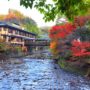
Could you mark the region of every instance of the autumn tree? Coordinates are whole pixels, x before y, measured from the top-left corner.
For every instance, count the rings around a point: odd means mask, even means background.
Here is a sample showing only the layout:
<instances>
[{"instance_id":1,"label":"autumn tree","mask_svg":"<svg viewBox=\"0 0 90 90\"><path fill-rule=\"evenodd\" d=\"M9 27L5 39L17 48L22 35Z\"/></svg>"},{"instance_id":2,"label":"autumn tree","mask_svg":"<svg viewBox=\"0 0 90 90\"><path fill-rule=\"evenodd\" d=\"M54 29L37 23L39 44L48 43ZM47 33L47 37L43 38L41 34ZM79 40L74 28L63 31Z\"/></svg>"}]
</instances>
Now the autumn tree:
<instances>
[{"instance_id":1,"label":"autumn tree","mask_svg":"<svg viewBox=\"0 0 90 90\"><path fill-rule=\"evenodd\" d=\"M0 20L4 20L5 15L0 15Z\"/></svg>"}]
</instances>

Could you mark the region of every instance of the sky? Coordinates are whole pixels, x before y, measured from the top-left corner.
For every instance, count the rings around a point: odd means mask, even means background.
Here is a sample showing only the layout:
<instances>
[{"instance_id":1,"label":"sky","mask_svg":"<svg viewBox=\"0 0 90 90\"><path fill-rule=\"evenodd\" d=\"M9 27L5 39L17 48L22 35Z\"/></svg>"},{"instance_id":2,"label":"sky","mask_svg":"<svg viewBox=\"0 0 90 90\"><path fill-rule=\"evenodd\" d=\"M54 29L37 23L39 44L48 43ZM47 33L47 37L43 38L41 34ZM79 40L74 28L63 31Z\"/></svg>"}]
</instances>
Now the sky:
<instances>
[{"instance_id":1,"label":"sky","mask_svg":"<svg viewBox=\"0 0 90 90\"><path fill-rule=\"evenodd\" d=\"M27 10L25 7L21 6L20 7L19 0L9 0L11 1L5 0L0 0L0 14L8 14L8 10L10 9L14 9L19 11L23 14L30 17L34 20L35 20L37 24L39 27L46 26L52 26L56 23L55 22L51 22L45 23L43 19L43 15L39 13L39 10L38 12L35 8L31 9L28 8ZM47 0L49 1L51 0Z\"/></svg>"}]
</instances>

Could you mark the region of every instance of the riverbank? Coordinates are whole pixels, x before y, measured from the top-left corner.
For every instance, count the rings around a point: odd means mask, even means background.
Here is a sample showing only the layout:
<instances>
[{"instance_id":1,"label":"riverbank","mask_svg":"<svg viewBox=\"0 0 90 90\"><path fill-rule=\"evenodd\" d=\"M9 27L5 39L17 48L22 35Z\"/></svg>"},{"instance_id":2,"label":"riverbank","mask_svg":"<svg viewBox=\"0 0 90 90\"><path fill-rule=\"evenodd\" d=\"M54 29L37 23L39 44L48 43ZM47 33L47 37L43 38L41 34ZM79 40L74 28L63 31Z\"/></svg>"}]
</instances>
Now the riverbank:
<instances>
[{"instance_id":1,"label":"riverbank","mask_svg":"<svg viewBox=\"0 0 90 90\"><path fill-rule=\"evenodd\" d=\"M72 73L80 75L85 77L89 79L90 78L89 73L90 75L90 70L89 66L86 65L85 67L85 65L81 66L80 65L78 61L76 62L70 62L62 60L58 60L58 65L63 69L69 72L73 72Z\"/></svg>"}]
</instances>

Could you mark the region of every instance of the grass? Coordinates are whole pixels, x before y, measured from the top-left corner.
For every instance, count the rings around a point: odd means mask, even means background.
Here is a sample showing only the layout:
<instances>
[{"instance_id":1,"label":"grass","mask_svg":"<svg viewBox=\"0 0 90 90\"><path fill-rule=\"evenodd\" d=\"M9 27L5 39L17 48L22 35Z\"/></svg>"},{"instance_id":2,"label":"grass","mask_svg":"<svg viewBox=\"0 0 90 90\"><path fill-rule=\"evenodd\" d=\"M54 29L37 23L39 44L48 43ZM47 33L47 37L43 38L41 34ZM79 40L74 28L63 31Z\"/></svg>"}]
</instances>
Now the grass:
<instances>
[{"instance_id":1,"label":"grass","mask_svg":"<svg viewBox=\"0 0 90 90\"><path fill-rule=\"evenodd\" d=\"M84 76L85 74L86 76L87 70L78 66L71 63L65 61L59 60L58 63L61 68L67 71L71 72L82 75Z\"/></svg>"}]
</instances>

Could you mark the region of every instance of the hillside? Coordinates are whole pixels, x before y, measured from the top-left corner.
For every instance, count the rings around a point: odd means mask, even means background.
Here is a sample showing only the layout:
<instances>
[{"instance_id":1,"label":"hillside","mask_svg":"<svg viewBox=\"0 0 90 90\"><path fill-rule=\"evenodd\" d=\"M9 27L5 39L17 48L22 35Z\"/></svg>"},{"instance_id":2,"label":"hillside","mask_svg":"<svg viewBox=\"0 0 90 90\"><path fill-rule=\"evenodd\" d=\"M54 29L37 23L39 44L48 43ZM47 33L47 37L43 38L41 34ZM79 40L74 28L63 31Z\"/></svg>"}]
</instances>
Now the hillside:
<instances>
[{"instance_id":1,"label":"hillside","mask_svg":"<svg viewBox=\"0 0 90 90\"><path fill-rule=\"evenodd\" d=\"M40 33L39 29L36 22L31 18L23 15L22 13L16 10L13 10L11 9L9 10L7 15L0 15L0 20L3 21L10 23L13 23L19 25L24 28L28 31L32 32L39 35Z\"/></svg>"}]
</instances>

